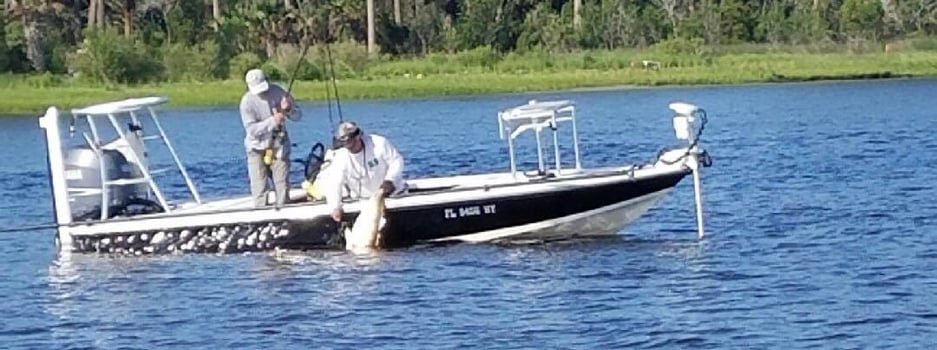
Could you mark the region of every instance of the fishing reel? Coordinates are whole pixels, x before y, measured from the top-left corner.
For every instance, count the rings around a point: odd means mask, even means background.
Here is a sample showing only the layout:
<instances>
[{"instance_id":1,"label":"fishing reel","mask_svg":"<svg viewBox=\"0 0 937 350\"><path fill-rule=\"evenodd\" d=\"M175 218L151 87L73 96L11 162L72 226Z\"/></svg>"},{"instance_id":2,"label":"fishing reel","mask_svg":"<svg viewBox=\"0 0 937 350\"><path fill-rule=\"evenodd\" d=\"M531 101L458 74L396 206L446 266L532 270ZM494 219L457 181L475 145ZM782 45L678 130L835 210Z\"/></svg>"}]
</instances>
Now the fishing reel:
<instances>
[{"instance_id":1,"label":"fishing reel","mask_svg":"<svg viewBox=\"0 0 937 350\"><path fill-rule=\"evenodd\" d=\"M269 146L265 151L263 159L264 164L268 166L272 164L273 160L276 158L272 144L270 148ZM275 142L275 140L283 140L285 137L285 133L282 126L278 124L273 131L273 139L271 143Z\"/></svg>"}]
</instances>

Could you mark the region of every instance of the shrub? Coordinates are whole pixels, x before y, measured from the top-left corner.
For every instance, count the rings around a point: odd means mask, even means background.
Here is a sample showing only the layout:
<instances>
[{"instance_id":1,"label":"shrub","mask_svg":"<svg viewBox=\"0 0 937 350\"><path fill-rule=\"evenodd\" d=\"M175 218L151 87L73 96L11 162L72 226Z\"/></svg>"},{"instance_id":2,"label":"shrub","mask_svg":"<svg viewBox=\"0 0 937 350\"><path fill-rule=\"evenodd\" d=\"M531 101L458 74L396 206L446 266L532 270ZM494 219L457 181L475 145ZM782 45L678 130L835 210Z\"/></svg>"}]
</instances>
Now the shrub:
<instances>
[{"instance_id":1,"label":"shrub","mask_svg":"<svg viewBox=\"0 0 937 350\"><path fill-rule=\"evenodd\" d=\"M701 38L685 38L679 37L666 40L656 44L653 48L662 54L676 56L689 56L702 57L707 55L708 53L704 45L704 40Z\"/></svg>"},{"instance_id":2,"label":"shrub","mask_svg":"<svg viewBox=\"0 0 937 350\"><path fill-rule=\"evenodd\" d=\"M215 77L215 74L219 69L217 62L218 50L218 46L212 42L202 42L196 46L190 46L179 44L174 44L163 47L163 62L167 78L171 81L177 82L184 81L208 81Z\"/></svg>"},{"instance_id":3,"label":"shrub","mask_svg":"<svg viewBox=\"0 0 937 350\"><path fill-rule=\"evenodd\" d=\"M63 45L57 45L52 47L50 55L50 64L48 68L49 72L57 74L62 74L68 72L67 61L67 56L68 52L67 48Z\"/></svg>"},{"instance_id":4,"label":"shrub","mask_svg":"<svg viewBox=\"0 0 937 350\"><path fill-rule=\"evenodd\" d=\"M264 63L261 67L265 74L268 79L274 81L283 81L287 79L288 76L275 62L269 61Z\"/></svg>"},{"instance_id":5,"label":"shrub","mask_svg":"<svg viewBox=\"0 0 937 350\"><path fill-rule=\"evenodd\" d=\"M308 48L304 58L299 56L303 54L301 47L289 45L283 45L278 48L274 62L277 67L284 75L285 79L290 79L295 72L297 80L320 80L325 79L324 64L309 59L312 48Z\"/></svg>"},{"instance_id":6,"label":"shrub","mask_svg":"<svg viewBox=\"0 0 937 350\"><path fill-rule=\"evenodd\" d=\"M482 46L456 54L456 61L460 64L466 67L479 67L492 68L501 60L501 56L489 46Z\"/></svg>"},{"instance_id":7,"label":"shrub","mask_svg":"<svg viewBox=\"0 0 937 350\"><path fill-rule=\"evenodd\" d=\"M555 67L555 59L545 50L540 47L536 47L527 50L523 53L515 52L509 53L496 65L499 71L508 73L537 72L548 71Z\"/></svg>"},{"instance_id":8,"label":"shrub","mask_svg":"<svg viewBox=\"0 0 937 350\"><path fill-rule=\"evenodd\" d=\"M367 70L370 60L367 50L367 46L351 41L342 41L344 42L332 43L329 47L334 65L335 74L337 78L350 78L355 77L363 73ZM327 54L324 47L320 47L316 55L313 55L313 51L310 47L310 56L315 57L315 62L321 62L319 65L327 69L329 66Z\"/></svg>"},{"instance_id":9,"label":"shrub","mask_svg":"<svg viewBox=\"0 0 937 350\"><path fill-rule=\"evenodd\" d=\"M229 63L229 76L233 79L243 79L248 70L263 66L263 61L257 54L250 52L244 52L233 57Z\"/></svg>"},{"instance_id":10,"label":"shrub","mask_svg":"<svg viewBox=\"0 0 937 350\"><path fill-rule=\"evenodd\" d=\"M70 55L69 64L70 70L78 74L82 78L98 82L117 83L136 83L156 81L162 77L164 68L159 58L144 45L125 38L112 28L103 30L91 30L87 32L82 48Z\"/></svg>"},{"instance_id":11,"label":"shrub","mask_svg":"<svg viewBox=\"0 0 937 350\"><path fill-rule=\"evenodd\" d=\"M6 15L5 11L0 13L0 72L4 72L8 71L10 59L9 54L9 50L6 41Z\"/></svg>"},{"instance_id":12,"label":"shrub","mask_svg":"<svg viewBox=\"0 0 937 350\"><path fill-rule=\"evenodd\" d=\"M63 85L64 81L62 77L58 75L48 72L42 72L44 73L33 75L27 76L25 79L26 84L31 87L38 88L46 88L57 87Z\"/></svg>"}]
</instances>

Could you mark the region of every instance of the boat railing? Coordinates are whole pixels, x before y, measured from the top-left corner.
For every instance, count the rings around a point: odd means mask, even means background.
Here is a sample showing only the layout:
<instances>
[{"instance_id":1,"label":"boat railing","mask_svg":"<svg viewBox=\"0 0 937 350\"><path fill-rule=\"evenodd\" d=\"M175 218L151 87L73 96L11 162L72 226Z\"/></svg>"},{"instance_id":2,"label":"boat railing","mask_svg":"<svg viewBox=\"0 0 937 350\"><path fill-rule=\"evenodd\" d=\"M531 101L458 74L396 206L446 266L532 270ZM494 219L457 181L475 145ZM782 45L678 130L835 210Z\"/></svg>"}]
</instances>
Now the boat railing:
<instances>
[{"instance_id":1,"label":"boat railing","mask_svg":"<svg viewBox=\"0 0 937 350\"><path fill-rule=\"evenodd\" d=\"M150 141L161 141L171 155L174 165L185 181L188 191L195 203L201 203L201 199L198 191L160 122L156 107L169 101L166 97L146 97L129 99L90 106L71 110L71 119L65 119L54 106L40 119L40 126L46 130L49 158L53 179L53 188L59 224L71 222L68 197L73 196L100 195L100 220L105 220L111 216L112 188L120 186L145 186L147 194L152 193L164 212L171 212L173 208L158 184L154 176L172 170L172 166L161 169L151 169L146 144ZM67 169L59 125L63 121L68 122L70 137L76 132L76 123L80 120L86 121L88 130L80 132L84 143L95 154L100 172L100 183L99 188L69 187L66 178L82 175L69 172L77 171ZM120 152L134 169L130 169L134 177L113 179L106 173L111 170L104 150L112 150ZM111 127L116 135L115 139L105 140L101 130ZM155 133L144 134L144 120L148 120L155 129ZM69 212L69 219L64 215L59 211ZM122 128L122 122L127 122Z\"/></svg>"},{"instance_id":2,"label":"boat railing","mask_svg":"<svg viewBox=\"0 0 937 350\"><path fill-rule=\"evenodd\" d=\"M498 113L499 131L499 138L507 140L510 160L510 168L512 175L516 177L517 169L516 144L514 140L527 131L533 131L536 137L538 161L538 174L547 174L547 169L544 158L542 134L545 128L551 130L553 138L554 160L554 171L558 176L562 171L562 164L560 155L558 130L560 123L567 122L571 124L575 163L574 167L577 171L582 169L576 120L575 105L572 101L566 100L548 101L540 102L533 100L526 104L507 109Z\"/></svg>"}]
</instances>

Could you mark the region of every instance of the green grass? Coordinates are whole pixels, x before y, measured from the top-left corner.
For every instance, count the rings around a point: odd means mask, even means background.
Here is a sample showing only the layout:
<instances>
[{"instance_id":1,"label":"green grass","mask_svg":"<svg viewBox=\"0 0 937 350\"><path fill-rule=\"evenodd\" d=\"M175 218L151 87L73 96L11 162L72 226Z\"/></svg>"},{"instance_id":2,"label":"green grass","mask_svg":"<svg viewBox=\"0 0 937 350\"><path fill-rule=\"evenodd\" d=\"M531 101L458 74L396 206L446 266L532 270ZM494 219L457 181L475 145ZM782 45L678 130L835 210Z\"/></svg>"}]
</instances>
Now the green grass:
<instances>
[{"instance_id":1,"label":"green grass","mask_svg":"<svg viewBox=\"0 0 937 350\"><path fill-rule=\"evenodd\" d=\"M778 81L829 79L853 79L886 72L894 76L910 76L923 77L937 76L937 53L930 51L895 53L755 53L735 52L703 57L685 57L637 51L598 51L550 56L542 53L522 55L512 54L492 60L464 55L434 55L427 58L376 62L349 78L337 81L341 100L402 98L543 91L598 87L715 84L739 84ZM245 88L241 80L156 84L133 86L106 87L70 81L66 78L48 75L28 76L0 76L0 114L41 114L47 106L71 108L115 99L148 95L167 95L172 106L236 106ZM321 81L297 81L294 86L294 93L299 100L325 100L325 83ZM663 66L659 71L645 70L639 62L644 59L658 60Z\"/></svg>"}]
</instances>

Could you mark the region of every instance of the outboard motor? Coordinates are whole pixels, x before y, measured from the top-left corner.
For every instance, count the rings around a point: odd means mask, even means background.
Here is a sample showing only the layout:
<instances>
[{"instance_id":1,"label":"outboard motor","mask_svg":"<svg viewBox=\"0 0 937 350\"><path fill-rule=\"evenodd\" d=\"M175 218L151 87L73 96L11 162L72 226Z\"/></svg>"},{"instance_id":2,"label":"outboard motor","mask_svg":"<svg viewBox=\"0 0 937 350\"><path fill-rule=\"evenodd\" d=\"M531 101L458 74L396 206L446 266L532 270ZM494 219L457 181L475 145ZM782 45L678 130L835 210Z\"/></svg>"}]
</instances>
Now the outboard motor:
<instances>
[{"instance_id":1,"label":"outboard motor","mask_svg":"<svg viewBox=\"0 0 937 350\"><path fill-rule=\"evenodd\" d=\"M65 158L65 174L73 220L77 221L96 220L100 219L102 204L101 190L102 188L101 165L94 151L85 145L67 150ZM158 204L146 199L149 189L146 183L108 186L108 209L109 217L128 214L127 208L132 205L143 205L148 207L147 212L162 211ZM102 149L106 181L142 178L142 173L138 168L129 162L120 151L109 149Z\"/></svg>"}]
</instances>

